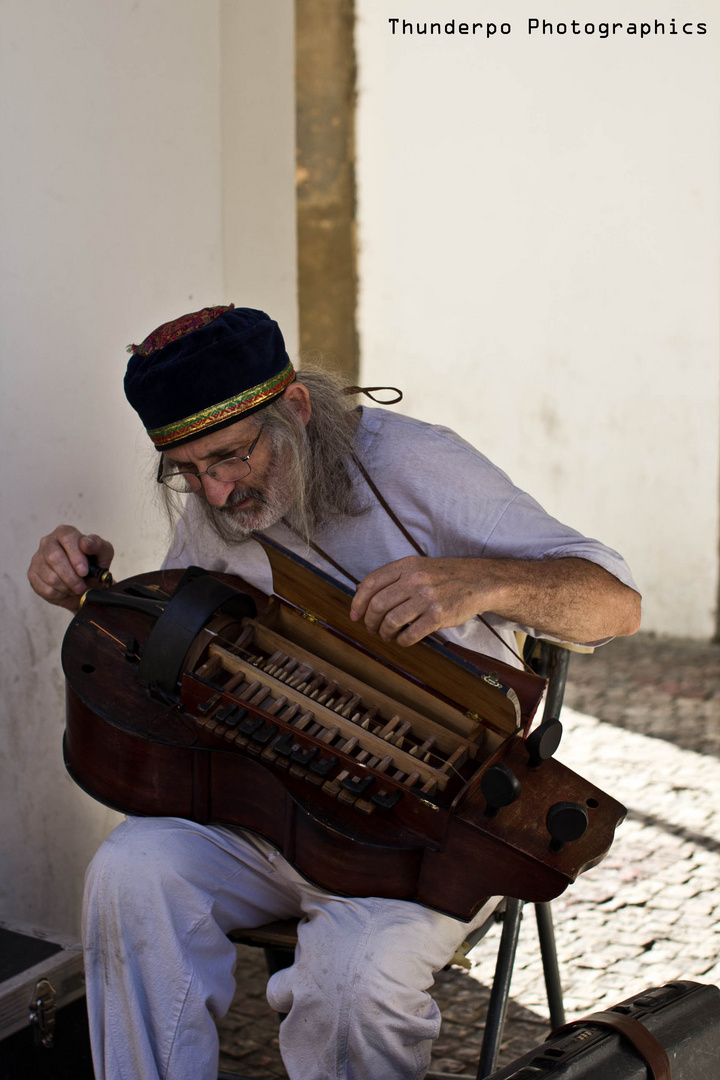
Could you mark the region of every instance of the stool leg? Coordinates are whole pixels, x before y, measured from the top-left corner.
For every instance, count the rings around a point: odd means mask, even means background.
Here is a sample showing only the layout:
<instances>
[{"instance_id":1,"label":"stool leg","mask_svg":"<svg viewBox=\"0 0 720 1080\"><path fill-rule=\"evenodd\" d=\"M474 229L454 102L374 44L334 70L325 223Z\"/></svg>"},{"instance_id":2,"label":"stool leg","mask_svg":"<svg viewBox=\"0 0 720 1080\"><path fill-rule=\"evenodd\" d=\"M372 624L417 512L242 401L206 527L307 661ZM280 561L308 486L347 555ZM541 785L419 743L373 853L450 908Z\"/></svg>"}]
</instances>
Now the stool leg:
<instances>
[{"instance_id":1,"label":"stool leg","mask_svg":"<svg viewBox=\"0 0 720 1080\"><path fill-rule=\"evenodd\" d=\"M495 1071L506 1015L513 968L516 954L524 902L508 897L504 918L503 927L489 1003L476 1080L483 1080Z\"/></svg>"},{"instance_id":2,"label":"stool leg","mask_svg":"<svg viewBox=\"0 0 720 1080\"><path fill-rule=\"evenodd\" d=\"M550 1015L551 1026L553 1030L565 1024L565 1015L562 988L559 971L552 915L550 902L535 903L536 919Z\"/></svg>"}]
</instances>

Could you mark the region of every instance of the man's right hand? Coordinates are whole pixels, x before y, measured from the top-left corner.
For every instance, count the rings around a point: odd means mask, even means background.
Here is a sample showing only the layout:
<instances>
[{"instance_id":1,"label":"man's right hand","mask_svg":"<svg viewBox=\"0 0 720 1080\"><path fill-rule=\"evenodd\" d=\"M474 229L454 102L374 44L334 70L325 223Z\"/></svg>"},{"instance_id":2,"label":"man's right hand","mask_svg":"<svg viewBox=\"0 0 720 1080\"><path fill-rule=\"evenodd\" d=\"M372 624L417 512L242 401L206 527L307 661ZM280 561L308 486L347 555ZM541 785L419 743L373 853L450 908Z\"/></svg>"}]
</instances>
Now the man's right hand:
<instances>
[{"instance_id":1,"label":"man's right hand","mask_svg":"<svg viewBox=\"0 0 720 1080\"><path fill-rule=\"evenodd\" d=\"M114 555L113 545L95 534L83 534L76 527L61 524L50 534L41 540L38 550L33 557L28 572L28 579L35 592L49 603L63 607L73 612L78 611L81 595L90 587L84 579L89 569L88 558L92 556L103 569L108 568Z\"/></svg>"}]
</instances>

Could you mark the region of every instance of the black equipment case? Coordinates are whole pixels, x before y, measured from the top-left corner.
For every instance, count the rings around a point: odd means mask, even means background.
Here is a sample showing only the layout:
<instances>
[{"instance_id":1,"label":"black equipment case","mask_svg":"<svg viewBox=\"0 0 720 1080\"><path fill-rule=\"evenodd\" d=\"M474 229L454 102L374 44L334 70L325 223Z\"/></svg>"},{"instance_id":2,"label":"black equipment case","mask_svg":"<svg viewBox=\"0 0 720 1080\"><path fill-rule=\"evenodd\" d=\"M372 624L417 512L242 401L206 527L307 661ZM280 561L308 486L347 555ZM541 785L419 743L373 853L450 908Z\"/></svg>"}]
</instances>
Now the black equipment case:
<instances>
[{"instance_id":1,"label":"black equipment case","mask_svg":"<svg viewBox=\"0 0 720 1080\"><path fill-rule=\"evenodd\" d=\"M715 986L686 981L677 981L639 993L607 1010L568 1024L552 1033L546 1041L508 1066L494 1072L487 1080L671 1080L718 1080L720 1076L720 990ZM615 1030L616 1023L627 1031Z\"/></svg>"}]
</instances>

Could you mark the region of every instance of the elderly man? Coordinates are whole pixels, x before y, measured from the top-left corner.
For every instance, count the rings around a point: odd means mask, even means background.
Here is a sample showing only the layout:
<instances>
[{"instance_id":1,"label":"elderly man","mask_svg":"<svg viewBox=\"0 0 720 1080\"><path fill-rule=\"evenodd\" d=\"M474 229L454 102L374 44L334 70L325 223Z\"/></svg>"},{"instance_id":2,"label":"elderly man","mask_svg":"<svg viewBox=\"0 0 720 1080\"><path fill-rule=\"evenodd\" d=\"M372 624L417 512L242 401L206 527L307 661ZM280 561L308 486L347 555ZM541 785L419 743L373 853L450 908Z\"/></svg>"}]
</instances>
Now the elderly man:
<instances>
[{"instance_id":1,"label":"elderly man","mask_svg":"<svg viewBox=\"0 0 720 1080\"><path fill-rule=\"evenodd\" d=\"M637 630L640 599L620 556L555 521L484 457L452 432L380 409L348 406L348 399L325 374L293 371L278 325L258 310L217 306L164 324L133 350L125 382L128 399L138 412L160 456L158 474L177 525L165 566L197 565L238 574L267 592L272 591L267 560L249 534L262 531L346 584L357 584L350 615L386 640L409 646L432 632L512 663L513 630L521 628L569 642L594 643ZM217 1075L217 1040L213 1018L225 1014L233 995L235 954L225 932L293 916L301 916L295 964L269 979L268 1000L287 1016L280 1028L281 1049L290 1080L418 1080L426 1071L441 1019L427 988L469 932L468 925L410 902L334 896L305 880L263 838L231 828L207 827L178 819L128 819L103 843L87 874L84 920L88 999L97 1080L210 1080ZM107 540L61 525L42 541L28 571L32 586L44 599L74 611L84 590L89 556L108 566L114 551ZM172 492L193 496L178 510Z\"/></svg>"}]
</instances>

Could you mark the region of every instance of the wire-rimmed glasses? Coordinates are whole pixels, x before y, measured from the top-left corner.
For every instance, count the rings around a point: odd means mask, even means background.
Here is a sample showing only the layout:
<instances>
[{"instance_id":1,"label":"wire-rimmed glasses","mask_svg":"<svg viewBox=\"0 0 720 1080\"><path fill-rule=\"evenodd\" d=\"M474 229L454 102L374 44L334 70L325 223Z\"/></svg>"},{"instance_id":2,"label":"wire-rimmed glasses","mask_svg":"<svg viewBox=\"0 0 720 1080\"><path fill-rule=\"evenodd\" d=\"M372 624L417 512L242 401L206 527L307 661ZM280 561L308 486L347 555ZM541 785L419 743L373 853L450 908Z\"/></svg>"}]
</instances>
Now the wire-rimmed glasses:
<instances>
[{"instance_id":1,"label":"wire-rimmed glasses","mask_svg":"<svg viewBox=\"0 0 720 1080\"><path fill-rule=\"evenodd\" d=\"M251 471L250 457L256 446L263 429L262 426L250 446L246 455L224 458L202 471L184 470L178 464L172 465L165 472L166 464L162 455L158 468L157 481L174 491L185 494L199 492L202 487L201 477L207 475L216 480L225 483L232 483L244 479Z\"/></svg>"}]
</instances>

